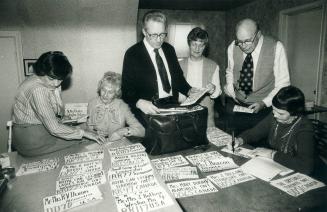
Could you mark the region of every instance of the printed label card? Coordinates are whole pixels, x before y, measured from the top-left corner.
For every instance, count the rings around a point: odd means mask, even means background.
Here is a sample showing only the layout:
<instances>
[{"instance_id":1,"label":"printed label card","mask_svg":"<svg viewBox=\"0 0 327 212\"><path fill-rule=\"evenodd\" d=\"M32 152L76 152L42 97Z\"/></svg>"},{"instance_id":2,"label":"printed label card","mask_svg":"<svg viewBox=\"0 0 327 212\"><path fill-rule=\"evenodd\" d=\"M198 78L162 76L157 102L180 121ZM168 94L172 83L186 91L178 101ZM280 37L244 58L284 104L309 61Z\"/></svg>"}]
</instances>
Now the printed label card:
<instances>
[{"instance_id":1,"label":"printed label card","mask_svg":"<svg viewBox=\"0 0 327 212\"><path fill-rule=\"evenodd\" d=\"M83 189L79 189L71 191L61 194L50 196L43 198L43 200L44 212L58 212L65 211L72 208L86 204L93 201L102 199L102 195L99 189L95 186L96 187L90 187Z\"/></svg>"},{"instance_id":2,"label":"printed label card","mask_svg":"<svg viewBox=\"0 0 327 212\"><path fill-rule=\"evenodd\" d=\"M67 155L63 158L65 158L65 164L68 164L77 163L89 161L96 160L101 160L104 158L104 154L103 150L94 150L96 151L92 151L79 153Z\"/></svg>"},{"instance_id":3,"label":"printed label card","mask_svg":"<svg viewBox=\"0 0 327 212\"><path fill-rule=\"evenodd\" d=\"M236 168L238 167L238 165L234 163L233 159L228 157L219 157L221 158L208 159L201 161L197 164L198 168L203 172L210 172L222 170Z\"/></svg>"},{"instance_id":4,"label":"printed label card","mask_svg":"<svg viewBox=\"0 0 327 212\"><path fill-rule=\"evenodd\" d=\"M151 160L152 164L154 165L156 169L160 169L172 167L188 165L189 164L187 160L181 155L177 155L177 156L168 157L155 159Z\"/></svg>"},{"instance_id":5,"label":"printed label card","mask_svg":"<svg viewBox=\"0 0 327 212\"><path fill-rule=\"evenodd\" d=\"M66 178L62 178L57 181L56 182L56 193L58 194L66 192L72 190L84 188L98 185L103 184L106 182L106 178L103 170L100 171L98 171L81 175L71 176Z\"/></svg>"},{"instance_id":6,"label":"printed label card","mask_svg":"<svg viewBox=\"0 0 327 212\"><path fill-rule=\"evenodd\" d=\"M186 156L187 160L188 160L194 165L196 165L205 160L207 160L223 157L225 157L218 152L216 151L212 151L210 152L202 153Z\"/></svg>"},{"instance_id":7,"label":"printed label card","mask_svg":"<svg viewBox=\"0 0 327 212\"><path fill-rule=\"evenodd\" d=\"M61 170L59 175L59 179L60 178L71 176L84 174L103 170L102 163L102 161L89 161L91 162L80 163L76 164L64 165Z\"/></svg>"},{"instance_id":8,"label":"printed label card","mask_svg":"<svg viewBox=\"0 0 327 212\"><path fill-rule=\"evenodd\" d=\"M44 172L55 169L59 167L59 158L55 158L53 159L44 159L40 161L31 162L31 163L22 164L16 174L16 176L20 176L25 175L42 172Z\"/></svg>"},{"instance_id":9,"label":"printed label card","mask_svg":"<svg viewBox=\"0 0 327 212\"><path fill-rule=\"evenodd\" d=\"M175 198L179 198L193 196L198 195L215 192L218 192L218 189L207 179L198 179L200 180L195 180L179 182L169 183L167 185L168 187L175 197Z\"/></svg>"},{"instance_id":10,"label":"printed label card","mask_svg":"<svg viewBox=\"0 0 327 212\"><path fill-rule=\"evenodd\" d=\"M226 171L211 175L207 176L208 179L216 185L221 188L225 188L228 187L241 183L256 179L256 178L242 171L242 169L238 168L236 169L234 169Z\"/></svg>"},{"instance_id":11,"label":"printed label card","mask_svg":"<svg viewBox=\"0 0 327 212\"><path fill-rule=\"evenodd\" d=\"M132 193L125 194L117 196L114 197L116 204L118 212L129 212L136 211L143 212L156 210L173 205L174 203L172 199L165 190L161 187L157 186L152 189L146 190L142 192Z\"/></svg>"},{"instance_id":12,"label":"printed label card","mask_svg":"<svg viewBox=\"0 0 327 212\"><path fill-rule=\"evenodd\" d=\"M118 169L125 166L128 166L140 164L149 163L150 161L146 153L133 153L135 154L123 155L115 156L111 157L111 168L114 169Z\"/></svg>"},{"instance_id":13,"label":"printed label card","mask_svg":"<svg viewBox=\"0 0 327 212\"><path fill-rule=\"evenodd\" d=\"M126 146L113 148L109 148L108 151L111 156L111 157L116 156L124 155L129 154L143 152L145 151L145 147L142 144L138 143L136 144L134 144Z\"/></svg>"},{"instance_id":14,"label":"printed label card","mask_svg":"<svg viewBox=\"0 0 327 212\"><path fill-rule=\"evenodd\" d=\"M325 186L325 184L310 177L306 175L298 173L296 173L286 177L276 180L271 181L270 184L275 187L287 193L292 196L296 197L302 194L311 190L319 188Z\"/></svg>"},{"instance_id":15,"label":"printed label card","mask_svg":"<svg viewBox=\"0 0 327 212\"><path fill-rule=\"evenodd\" d=\"M170 181L180 180L193 179L198 179L199 177L196 167L186 166L184 167L174 167L162 169L159 172L162 178L165 182Z\"/></svg>"}]
</instances>

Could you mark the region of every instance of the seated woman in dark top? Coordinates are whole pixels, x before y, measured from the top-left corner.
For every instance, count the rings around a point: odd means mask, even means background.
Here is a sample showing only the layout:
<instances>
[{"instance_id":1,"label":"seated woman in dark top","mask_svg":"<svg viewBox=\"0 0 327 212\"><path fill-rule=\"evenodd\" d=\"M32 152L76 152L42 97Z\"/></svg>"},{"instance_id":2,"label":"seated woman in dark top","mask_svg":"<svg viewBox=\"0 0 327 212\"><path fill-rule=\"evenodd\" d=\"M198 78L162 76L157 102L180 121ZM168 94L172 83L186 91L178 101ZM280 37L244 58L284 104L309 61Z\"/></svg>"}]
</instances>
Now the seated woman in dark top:
<instances>
[{"instance_id":1,"label":"seated woman in dark top","mask_svg":"<svg viewBox=\"0 0 327 212\"><path fill-rule=\"evenodd\" d=\"M63 106L60 93L62 81L72 73L72 67L67 58L62 52L46 52L40 56L36 63L33 65L34 75L26 79L19 87L13 106L13 119L14 123L13 132L13 142L14 146L20 154L27 156L35 156L49 153L63 149L78 143L84 137L99 143L104 142L104 138L100 137L96 133L69 126L62 124L59 116L62 115Z\"/></svg>"},{"instance_id":2,"label":"seated woman in dark top","mask_svg":"<svg viewBox=\"0 0 327 212\"><path fill-rule=\"evenodd\" d=\"M261 147L255 149L255 155L270 158L279 163L295 171L304 173L305 174L311 174L314 168L315 156L315 145L313 128L311 123L304 115L305 106L304 94L297 88L293 86L288 86L281 89L274 97L272 101L273 112L254 127L240 134L238 138L236 138L234 147L244 144L249 144L261 141L262 146L266 146L270 148L266 148ZM228 148L232 148L230 143Z\"/></svg>"}]
</instances>

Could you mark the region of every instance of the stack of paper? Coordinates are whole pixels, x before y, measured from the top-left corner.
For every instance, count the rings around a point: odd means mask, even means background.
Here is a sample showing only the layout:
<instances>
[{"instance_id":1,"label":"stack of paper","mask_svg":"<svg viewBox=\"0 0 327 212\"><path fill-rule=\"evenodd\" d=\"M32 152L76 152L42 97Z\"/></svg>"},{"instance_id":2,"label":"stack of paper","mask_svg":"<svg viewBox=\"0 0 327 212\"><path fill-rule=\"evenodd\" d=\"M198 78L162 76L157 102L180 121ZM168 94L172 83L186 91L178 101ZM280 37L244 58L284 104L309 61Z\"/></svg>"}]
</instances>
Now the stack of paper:
<instances>
[{"instance_id":1,"label":"stack of paper","mask_svg":"<svg viewBox=\"0 0 327 212\"><path fill-rule=\"evenodd\" d=\"M152 164L154 165L156 169L160 169L174 167L187 165L189 164L187 160L181 155L177 155L177 156L168 157L164 158L160 158L151 160Z\"/></svg>"},{"instance_id":2,"label":"stack of paper","mask_svg":"<svg viewBox=\"0 0 327 212\"><path fill-rule=\"evenodd\" d=\"M20 176L25 175L36 173L49 171L59 167L59 158L54 158L56 159L44 159L40 161L37 161L25 164L22 164L16 174L16 176Z\"/></svg>"}]
</instances>

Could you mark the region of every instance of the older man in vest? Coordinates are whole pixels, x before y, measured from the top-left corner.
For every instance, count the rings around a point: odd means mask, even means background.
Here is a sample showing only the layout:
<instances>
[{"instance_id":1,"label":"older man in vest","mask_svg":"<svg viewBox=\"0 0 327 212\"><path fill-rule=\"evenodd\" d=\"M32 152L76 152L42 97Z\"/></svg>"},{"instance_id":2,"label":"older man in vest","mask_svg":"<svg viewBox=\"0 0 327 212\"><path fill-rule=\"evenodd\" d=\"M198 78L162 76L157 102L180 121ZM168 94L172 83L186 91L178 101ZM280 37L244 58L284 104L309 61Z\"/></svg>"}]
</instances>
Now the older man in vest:
<instances>
[{"instance_id":1,"label":"older man in vest","mask_svg":"<svg viewBox=\"0 0 327 212\"><path fill-rule=\"evenodd\" d=\"M227 53L228 55L228 66L226 70L226 84L224 88L225 93L228 97L226 103L227 112L232 115L228 126L239 132L254 126L267 115L271 112L271 102L274 95L278 92L280 88L290 85L290 81L289 74L287 57L282 43L268 36L263 36L257 23L251 19L244 19L239 22L236 27L236 39L229 45ZM234 105L238 105L253 109L254 113L232 113Z\"/></svg>"}]
</instances>

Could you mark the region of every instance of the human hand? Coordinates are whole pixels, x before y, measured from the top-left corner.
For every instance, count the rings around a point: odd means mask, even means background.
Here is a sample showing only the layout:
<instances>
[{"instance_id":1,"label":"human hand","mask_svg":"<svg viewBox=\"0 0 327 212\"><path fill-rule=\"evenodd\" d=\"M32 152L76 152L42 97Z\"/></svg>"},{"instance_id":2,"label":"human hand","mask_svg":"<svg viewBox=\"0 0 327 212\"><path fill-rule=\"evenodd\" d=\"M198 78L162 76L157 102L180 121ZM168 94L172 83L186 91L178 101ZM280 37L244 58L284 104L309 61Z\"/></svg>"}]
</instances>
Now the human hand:
<instances>
[{"instance_id":1,"label":"human hand","mask_svg":"<svg viewBox=\"0 0 327 212\"><path fill-rule=\"evenodd\" d=\"M141 99L136 103L136 107L140 109L143 113L148 114L155 114L159 113L159 109L156 106L152 104L152 102L145 100Z\"/></svg>"},{"instance_id":2,"label":"human hand","mask_svg":"<svg viewBox=\"0 0 327 212\"><path fill-rule=\"evenodd\" d=\"M252 109L253 109L254 113L257 113L265 107L265 103L262 101L254 103L247 108Z\"/></svg>"},{"instance_id":3,"label":"human hand","mask_svg":"<svg viewBox=\"0 0 327 212\"><path fill-rule=\"evenodd\" d=\"M124 137L120 132L117 131L113 133L108 139L109 142L113 142L121 139Z\"/></svg>"},{"instance_id":4,"label":"human hand","mask_svg":"<svg viewBox=\"0 0 327 212\"><path fill-rule=\"evenodd\" d=\"M257 148L253 150L253 155L258 156L264 157L272 159L274 154L273 155L274 151L272 149L262 148Z\"/></svg>"},{"instance_id":5,"label":"human hand","mask_svg":"<svg viewBox=\"0 0 327 212\"><path fill-rule=\"evenodd\" d=\"M100 145L104 144L106 141L105 137L104 137L93 132L88 131L84 131L84 133L83 137L88 138L86 139L92 140L96 142Z\"/></svg>"},{"instance_id":6,"label":"human hand","mask_svg":"<svg viewBox=\"0 0 327 212\"><path fill-rule=\"evenodd\" d=\"M234 149L235 149L240 146L244 144L244 140L243 139L239 137L240 138L235 138ZM233 149L232 144L232 140L230 140L227 145L227 149L231 150Z\"/></svg>"},{"instance_id":7,"label":"human hand","mask_svg":"<svg viewBox=\"0 0 327 212\"><path fill-rule=\"evenodd\" d=\"M206 85L206 89L207 89L209 94L211 95L215 92L216 86L214 84L210 83Z\"/></svg>"}]
</instances>

